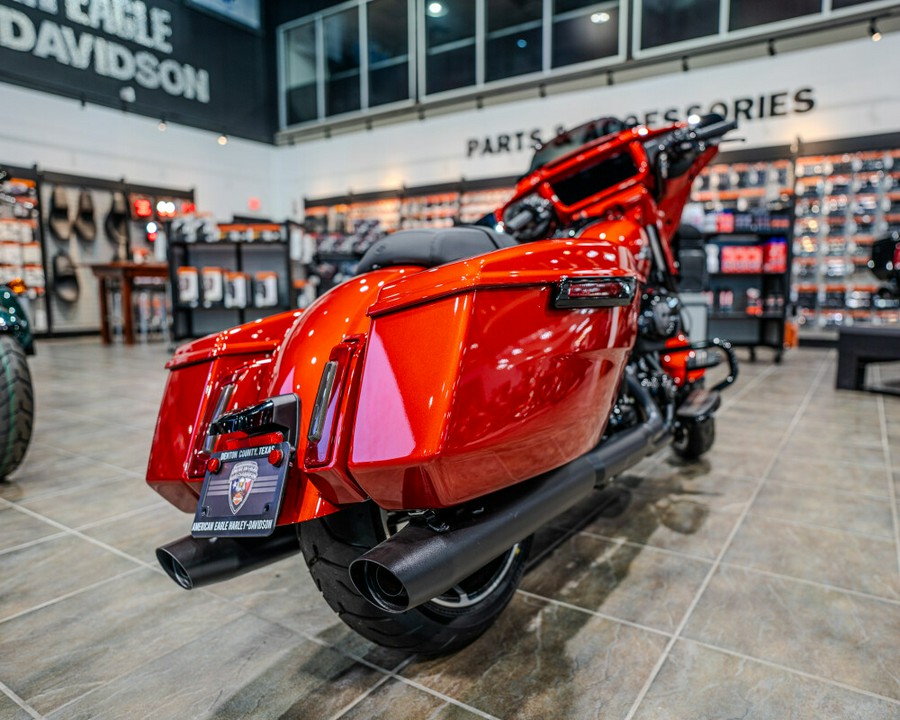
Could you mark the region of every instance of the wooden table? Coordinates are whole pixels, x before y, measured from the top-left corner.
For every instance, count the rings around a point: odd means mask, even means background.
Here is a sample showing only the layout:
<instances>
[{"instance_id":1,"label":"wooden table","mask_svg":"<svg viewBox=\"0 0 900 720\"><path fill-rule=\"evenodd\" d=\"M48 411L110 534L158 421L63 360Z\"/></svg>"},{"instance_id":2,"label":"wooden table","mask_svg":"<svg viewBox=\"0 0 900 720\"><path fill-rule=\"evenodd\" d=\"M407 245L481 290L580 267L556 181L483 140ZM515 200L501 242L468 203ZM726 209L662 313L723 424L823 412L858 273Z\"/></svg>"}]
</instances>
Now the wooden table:
<instances>
[{"instance_id":1,"label":"wooden table","mask_svg":"<svg viewBox=\"0 0 900 720\"><path fill-rule=\"evenodd\" d=\"M134 345L134 335L132 295L136 278L169 278L169 271L167 263L141 263L117 261L108 263L90 265L99 282L99 297L101 324L101 338L103 343L110 344L112 340L109 321L108 294L114 284L120 288L122 299L123 331L125 345Z\"/></svg>"}]
</instances>

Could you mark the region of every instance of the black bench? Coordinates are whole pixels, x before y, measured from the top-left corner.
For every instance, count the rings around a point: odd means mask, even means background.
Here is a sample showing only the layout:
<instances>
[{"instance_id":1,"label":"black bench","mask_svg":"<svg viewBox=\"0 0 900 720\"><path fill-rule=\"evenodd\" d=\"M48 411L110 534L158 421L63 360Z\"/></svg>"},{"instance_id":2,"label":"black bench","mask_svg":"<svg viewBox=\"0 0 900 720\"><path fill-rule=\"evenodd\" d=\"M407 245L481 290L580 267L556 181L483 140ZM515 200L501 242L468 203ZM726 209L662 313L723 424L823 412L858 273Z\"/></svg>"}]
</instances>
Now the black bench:
<instances>
[{"instance_id":1,"label":"black bench","mask_svg":"<svg viewBox=\"0 0 900 720\"><path fill-rule=\"evenodd\" d=\"M900 361L900 327L859 324L841 329L839 333L838 348L838 361L836 383L836 389L862 390L866 389L892 393L897 391L887 388L865 388L865 369L867 364L881 362Z\"/></svg>"}]
</instances>

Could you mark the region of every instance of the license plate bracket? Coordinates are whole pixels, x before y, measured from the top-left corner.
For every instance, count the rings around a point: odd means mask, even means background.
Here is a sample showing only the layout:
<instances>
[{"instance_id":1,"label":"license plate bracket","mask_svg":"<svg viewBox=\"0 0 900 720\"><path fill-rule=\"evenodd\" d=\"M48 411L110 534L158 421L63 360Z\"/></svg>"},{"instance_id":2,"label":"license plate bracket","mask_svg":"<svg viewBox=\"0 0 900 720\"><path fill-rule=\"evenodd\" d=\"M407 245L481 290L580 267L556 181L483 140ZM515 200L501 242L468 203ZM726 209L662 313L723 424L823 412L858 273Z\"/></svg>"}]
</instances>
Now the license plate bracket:
<instances>
[{"instance_id":1,"label":"license plate bracket","mask_svg":"<svg viewBox=\"0 0 900 720\"><path fill-rule=\"evenodd\" d=\"M288 441L251 447L240 447L214 453L205 477L191 531L192 537L266 537L274 532L283 497L291 449Z\"/></svg>"}]
</instances>

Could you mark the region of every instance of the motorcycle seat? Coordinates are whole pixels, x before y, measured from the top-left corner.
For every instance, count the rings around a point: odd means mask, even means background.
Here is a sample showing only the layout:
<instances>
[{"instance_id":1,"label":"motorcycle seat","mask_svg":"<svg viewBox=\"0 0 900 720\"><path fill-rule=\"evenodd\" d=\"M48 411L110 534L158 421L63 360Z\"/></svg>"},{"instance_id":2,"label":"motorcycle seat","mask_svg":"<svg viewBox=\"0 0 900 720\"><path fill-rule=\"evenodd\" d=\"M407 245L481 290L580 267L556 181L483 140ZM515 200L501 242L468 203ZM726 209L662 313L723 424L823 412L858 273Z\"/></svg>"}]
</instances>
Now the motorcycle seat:
<instances>
[{"instance_id":1,"label":"motorcycle seat","mask_svg":"<svg viewBox=\"0 0 900 720\"><path fill-rule=\"evenodd\" d=\"M439 229L427 228L397 231L375 242L365 253L357 265L357 274L389 266L408 265L431 267L469 258L496 250L517 245L516 239L483 226L457 226L451 228Z\"/></svg>"}]
</instances>

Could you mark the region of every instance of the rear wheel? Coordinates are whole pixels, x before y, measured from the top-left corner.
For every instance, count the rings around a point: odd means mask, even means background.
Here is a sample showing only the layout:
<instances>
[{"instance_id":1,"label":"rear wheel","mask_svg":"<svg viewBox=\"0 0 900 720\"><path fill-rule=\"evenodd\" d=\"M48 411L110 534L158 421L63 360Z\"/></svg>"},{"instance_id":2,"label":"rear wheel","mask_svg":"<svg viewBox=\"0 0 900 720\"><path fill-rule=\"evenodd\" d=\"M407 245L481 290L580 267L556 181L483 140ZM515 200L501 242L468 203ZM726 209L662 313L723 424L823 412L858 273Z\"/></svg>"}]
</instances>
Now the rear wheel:
<instances>
[{"instance_id":1,"label":"rear wheel","mask_svg":"<svg viewBox=\"0 0 900 720\"><path fill-rule=\"evenodd\" d=\"M715 437L715 419L713 415L703 420L683 425L676 430L675 437L672 447L676 454L685 460L695 460L710 450L714 443Z\"/></svg>"},{"instance_id":2,"label":"rear wheel","mask_svg":"<svg viewBox=\"0 0 900 720\"><path fill-rule=\"evenodd\" d=\"M0 335L0 480L10 474L21 464L31 439L34 407L31 377L23 349L13 338L6 335Z\"/></svg>"},{"instance_id":3,"label":"rear wheel","mask_svg":"<svg viewBox=\"0 0 900 720\"><path fill-rule=\"evenodd\" d=\"M404 613L394 614L383 611L368 602L356 590L350 580L348 567L352 561L401 528L407 519L403 513L384 513L372 502L347 507L340 512L298 525L301 547L312 577L328 603L348 626L371 641L388 648L428 655L437 655L452 652L472 642L490 626L511 599L525 568L530 538L518 544L442 595Z\"/></svg>"}]
</instances>

